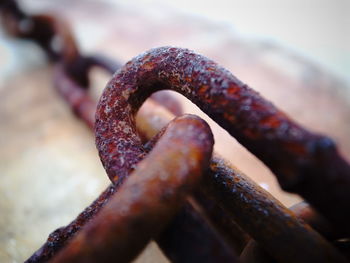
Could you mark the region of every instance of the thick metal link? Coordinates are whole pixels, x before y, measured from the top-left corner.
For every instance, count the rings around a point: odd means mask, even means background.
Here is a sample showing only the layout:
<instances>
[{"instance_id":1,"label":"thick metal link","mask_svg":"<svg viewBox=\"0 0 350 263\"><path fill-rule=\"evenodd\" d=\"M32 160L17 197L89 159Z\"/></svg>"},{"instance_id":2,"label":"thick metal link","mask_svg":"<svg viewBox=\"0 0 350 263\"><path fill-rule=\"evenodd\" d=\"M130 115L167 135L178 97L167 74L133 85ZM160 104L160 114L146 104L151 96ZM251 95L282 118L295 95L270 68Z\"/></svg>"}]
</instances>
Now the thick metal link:
<instances>
[{"instance_id":1,"label":"thick metal link","mask_svg":"<svg viewBox=\"0 0 350 263\"><path fill-rule=\"evenodd\" d=\"M285 190L299 193L318 209L333 225L326 225L312 209L303 207L295 208L297 214L323 234L328 226L332 229L329 239L335 232L337 237L347 237L350 231L347 223L350 218L350 187L349 166L342 158L329 138L311 133L293 122L276 108L215 63L188 50L166 47L152 50L141 55L126 64L109 84L101 100L97 115L97 143L104 166L115 185L110 187L69 225L52 233L47 242L27 262L46 262L64 247L63 253L53 259L58 262L96 260L113 260L117 249L118 260L129 260L153 237L159 232L181 206L176 198L179 194L184 203L185 198L182 192L151 172L160 171L171 174L168 179L181 177L181 170L191 164L184 161L178 174L168 170L173 165L168 159L153 167L151 163L162 155L156 147L153 153L137 166L160 137L163 146L162 132L144 148L142 140L149 140L151 134L160 130L149 119L150 107L138 116L145 116L143 127L143 138L137 135L134 121L136 112L147 97L156 90L173 89L188 97L270 167ZM219 241L223 236L239 253L247 241L247 235L240 227L249 233L260 245L256 246L249 243L250 251L257 251L260 246L280 262L346 262L343 257L319 235L301 222L288 210L243 175L219 159L213 159L205 177L205 182L193 197L175 217L171 224L157 241L171 260L175 262L184 262L192 260L212 262L215 258L223 262L236 260L235 255L229 253L225 243ZM55 86L75 112L91 129L94 125L93 115L97 103L86 93L89 86L89 70L96 65L112 73L120 65L101 57L86 57L81 55L72 33L66 23L52 16L44 15L29 16L22 12L14 0L1 0L0 5L1 17L6 30L13 36L33 40L41 46L55 65ZM158 182L157 186L149 183L148 193L154 194L150 204L132 191L130 184L140 189L147 184L136 176L141 173L149 175L148 180ZM182 246L177 244L181 238L199 240L203 237L207 238L206 248L220 247L219 254L213 254L214 249L209 249L204 253L191 242L184 242ZM159 102L168 101L168 108L177 115L182 110L169 96L160 94L152 97ZM118 212L117 206L134 203L144 205L144 210L137 210L135 214ZM127 229L129 235L116 237L107 230ZM184 155L178 158L182 160L190 150L180 143L175 148ZM170 194L169 200L163 201L163 193L157 192L158 187ZM217 212L222 214L224 220L214 223ZM152 218L151 213L161 213L165 219ZM182 180L177 186L181 188L190 186ZM209 224L215 225L221 235L215 233ZM130 228L134 219L140 229ZM181 129L173 129L174 136L181 134ZM86 236L91 234L95 236L93 243ZM105 221L108 216L114 217L104 226ZM191 249L195 251L193 258L189 257ZM121 187L121 193L115 194L117 187ZM100 245L107 241L107 249ZM205 210L197 209L198 203ZM288 238L288 246L282 242ZM103 234L95 233L98 228ZM201 140L192 136L192 140ZM158 231L149 232L150 228Z\"/></svg>"},{"instance_id":2,"label":"thick metal link","mask_svg":"<svg viewBox=\"0 0 350 263\"><path fill-rule=\"evenodd\" d=\"M54 258L52 262L116 262L128 262L139 253L151 238L155 237L181 206L187 195L199 180L200 176L207 166L212 153L213 139L209 126L197 117L191 116L176 118L167 128L164 134L154 148L136 168L132 174L108 203L92 221L86 225L58 256ZM174 146L169 147L170 143Z\"/></svg>"},{"instance_id":3,"label":"thick metal link","mask_svg":"<svg viewBox=\"0 0 350 263\"><path fill-rule=\"evenodd\" d=\"M150 50L134 58L121 68L107 86L101 99L96 115L98 119L96 125L97 145L100 150L100 156L107 172L113 180L118 180L114 173L121 164L121 160L114 159L118 154L118 148L129 144L134 145L139 143L138 139L130 135L127 141L123 139L111 141L113 131L117 130L121 134L129 128L130 121L127 117L132 115L149 95L158 90L169 89L179 92L191 100L233 136L243 145L260 159L274 172L282 187L286 190L300 194L337 227L349 234L350 208L350 166L339 154L333 142L327 137L311 133L294 122L278 109L236 78L229 72L212 61L187 49L168 47L163 47ZM125 113L117 118L113 113L119 108L125 109ZM125 107L130 103L137 107ZM140 154L135 152L135 158Z\"/></svg>"}]
</instances>

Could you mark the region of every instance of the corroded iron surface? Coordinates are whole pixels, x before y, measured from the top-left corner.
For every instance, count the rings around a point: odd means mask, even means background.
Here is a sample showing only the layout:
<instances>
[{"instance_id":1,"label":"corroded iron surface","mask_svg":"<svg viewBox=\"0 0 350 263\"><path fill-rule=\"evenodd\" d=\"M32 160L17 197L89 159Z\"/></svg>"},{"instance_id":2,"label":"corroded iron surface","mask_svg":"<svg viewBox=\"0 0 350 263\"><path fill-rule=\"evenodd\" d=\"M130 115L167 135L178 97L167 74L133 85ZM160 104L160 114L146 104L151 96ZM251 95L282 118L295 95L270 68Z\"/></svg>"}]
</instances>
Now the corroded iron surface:
<instances>
[{"instance_id":1,"label":"corroded iron surface","mask_svg":"<svg viewBox=\"0 0 350 263\"><path fill-rule=\"evenodd\" d=\"M258 186L251 180L242 173L226 164L224 161L218 158L214 158L210 165L210 168L205 175L204 189L208 193L215 196L221 207L255 240L278 262L347 262L343 256L329 243L319 234L302 221L297 218L295 214L285 207L265 190ZM285 242L289 242L287 246Z\"/></svg>"},{"instance_id":2,"label":"corroded iron surface","mask_svg":"<svg viewBox=\"0 0 350 263\"><path fill-rule=\"evenodd\" d=\"M241 82L229 72L212 61L187 49L164 47L151 50L133 59L117 72L106 88L100 100L100 106L96 113L97 119L96 127L97 145L100 150L100 156L107 172L114 180L118 180L114 172L129 160L115 158L120 150L124 149L131 145L140 145L139 138L131 136L126 140L121 135L119 140L112 140L112 135L116 130L121 134L131 134L135 132L130 125L130 118L139 107L129 107L128 103L140 106L151 93L164 89L170 89L180 92L196 104L249 150L265 163L276 175L282 187L286 190L299 193L331 221L340 226L349 233L348 222L350 218L350 190L350 167L338 153L334 144L329 138L309 132L292 121L284 114L246 85ZM142 149L133 151L132 159L137 158ZM124 113L117 117L114 113L122 109L126 109Z\"/></svg>"},{"instance_id":3,"label":"corroded iron surface","mask_svg":"<svg viewBox=\"0 0 350 263\"><path fill-rule=\"evenodd\" d=\"M111 185L89 206L81 213L79 214L77 218L72 221L69 225L60 228L51 233L48 238L44 245L38 250L28 259L24 262L30 263L34 263L47 262L61 250L73 236L96 215L107 202L115 192L115 186Z\"/></svg>"},{"instance_id":4,"label":"corroded iron surface","mask_svg":"<svg viewBox=\"0 0 350 263\"><path fill-rule=\"evenodd\" d=\"M291 121L288 117L215 63L188 50L166 47L147 52L127 64L111 82L113 87L123 87L114 94L107 91L100 101L107 100L103 113L97 112L99 122L97 129L101 156L110 177L115 185L110 187L74 221L66 227L57 230L49 236L47 243L28 260L46 261L66 245L67 241L86 235L86 230L81 231L84 225L91 230L96 227L93 219L100 210L107 211L114 203L106 205L109 199L117 200L116 196L111 197L122 184L131 173L139 162L165 132L164 130L144 147L136 132L134 118L141 104L154 91L171 88L185 95L196 103L272 169L285 189L301 194L320 210L340 232L328 229L329 225L310 207L295 207L296 214L329 238L342 237L350 232L345 222L350 214L341 210L346 202L338 199L349 196L345 190L349 187L348 164L339 156L330 139L309 132ZM221 160L214 159L206 175L207 185L203 185L195 196L197 200L186 204L165 233L165 239L158 239L159 245L173 244L175 240L185 236L196 239L207 238L204 255L191 241L184 247L180 245L164 246L168 256L175 261L189 260L189 252L194 251L194 259L211 261L215 258L222 262L235 260L235 255L229 252L223 239L213 237L212 225L221 231L221 235L233 242L242 239L234 246L239 252L246 243L246 234L235 225L233 218L257 240L276 259L282 262L296 261L301 262L343 262L344 260L332 246L301 222L268 194ZM89 86L88 71L92 66L99 66L111 72L116 68L109 60L81 56L70 30L65 23L51 16L43 15L28 16L19 9L15 1L7 0L0 3L4 24L8 32L15 36L36 41L44 50L50 59L56 63L56 87L79 117L92 127L94 123L92 114L96 105L86 91ZM114 257L103 255L103 249L82 241L80 260L86 261L86 251L92 251L92 261L100 260L102 255L110 261ZM145 233L138 241L127 240L142 247L152 235L157 233L158 229L152 233ZM208 221L214 221L216 211L232 224L225 228L225 219L209 226ZM138 249L128 246L123 255L123 260L133 257ZM139 214L141 229L158 221L146 222L147 214ZM346 254L346 242L336 240L335 245ZM166 202L155 194L153 206L144 202L156 211L156 202ZM280 247L286 238L291 239L291 248ZM71 253L62 251L60 257L75 257L76 250ZM180 110L176 104L168 106L176 115ZM131 189L121 191L127 196L136 196ZM326 186L330 190L327 199L321 195ZM53 45L54 38L59 38L62 43L58 46ZM204 208L204 212L193 205L196 201ZM112 243L107 235L110 250L118 245ZM122 223L106 227L111 229L121 227ZM155 96L161 102L168 101L163 96ZM253 251L259 249L250 242L246 248L253 247ZM334 202L340 203L341 209L333 208ZM167 208L170 214L176 210L176 206ZM260 232L261 221L268 227ZM144 133L141 139L146 140L151 136ZM274 215L271 220L264 218L266 214ZM210 247L222 249L215 254ZM208 200L204 194L208 192L212 194ZM111 126L100 124L111 121ZM261 218L252 221L252 215ZM119 248L128 245L119 242ZM68 244L67 252L74 245ZM152 167L151 173L159 168ZM265 260L263 254L259 260ZM179 231L174 230L174 223ZM151 132L158 130L153 127ZM138 198L128 198L132 201ZM235 215L230 215L234 209ZM345 219L339 217L345 214ZM158 226L162 228L163 221Z\"/></svg>"},{"instance_id":5,"label":"corroded iron surface","mask_svg":"<svg viewBox=\"0 0 350 263\"><path fill-rule=\"evenodd\" d=\"M152 236L156 235L180 207L186 196L193 187L206 167L211 156L213 140L209 127L201 120L193 116L179 117L170 124L160 140L146 158L137 167L133 173L120 188L118 192L101 211L92 222L83 229L52 262L95 262L99 260L106 262L129 262L145 246Z\"/></svg>"},{"instance_id":6,"label":"corroded iron surface","mask_svg":"<svg viewBox=\"0 0 350 263\"><path fill-rule=\"evenodd\" d=\"M187 259L196 259L200 261L206 260L212 262L218 259L222 262L231 262L235 260L235 256L225 242L207 222L203 217L202 213L194 208L191 203L186 203L186 210L181 210L180 215L175 217L174 219L157 240L158 245L162 248L165 254L174 262L182 262ZM97 200L84 210L85 211L70 224L57 230L50 235L47 241L27 262L46 262L58 253L66 244L70 239L74 237L89 220L93 219L100 210L117 191L116 187L111 185L107 190L103 192ZM161 112L162 107L153 102L150 104L152 108L147 106L141 109L138 116L144 117L142 127L139 128L142 134L148 134L147 129L155 130L159 131L159 124L154 124L151 117L155 114ZM164 129L151 140L144 147L147 153L151 150L166 129ZM187 236L189 239L203 239L207 242L198 244L189 242L185 243L172 242L175 240L180 240ZM159 123L164 124L170 121L174 117L169 113L162 115L158 115ZM203 207L206 212L215 213L210 207ZM239 235L232 238L240 239ZM214 222L216 225L224 222ZM185 255L188 251L190 254ZM145 139L150 139L151 136ZM225 217L225 214L220 214Z\"/></svg>"},{"instance_id":7,"label":"corroded iron surface","mask_svg":"<svg viewBox=\"0 0 350 263\"><path fill-rule=\"evenodd\" d=\"M228 262L238 262L234 252L220 236L219 232L213 231L212 227L206 222L206 220L199 211L195 210L188 202L175 216L161 234L156 238L157 243L165 254L169 258L171 262L182 262L186 263L197 262Z\"/></svg>"}]
</instances>

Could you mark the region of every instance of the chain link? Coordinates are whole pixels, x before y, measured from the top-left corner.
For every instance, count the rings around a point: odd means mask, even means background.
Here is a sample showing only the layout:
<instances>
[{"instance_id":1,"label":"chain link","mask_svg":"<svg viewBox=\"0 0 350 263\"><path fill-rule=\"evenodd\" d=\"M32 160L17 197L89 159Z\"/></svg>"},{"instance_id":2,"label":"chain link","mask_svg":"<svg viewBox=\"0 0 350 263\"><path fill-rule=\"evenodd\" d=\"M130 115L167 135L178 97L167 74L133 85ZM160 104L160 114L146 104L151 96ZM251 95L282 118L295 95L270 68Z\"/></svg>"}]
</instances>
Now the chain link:
<instances>
[{"instance_id":1,"label":"chain link","mask_svg":"<svg viewBox=\"0 0 350 263\"><path fill-rule=\"evenodd\" d=\"M100 156L112 183L103 193L70 224L53 232L43 246L25 262L80 262L105 260L127 262L138 254L151 238L155 238L161 248L172 262L238 262L238 256L242 251L241 262L271 261L270 257L280 262L346 262L345 258L325 238L331 241L349 238L350 202L350 166L337 152L334 144L329 138L311 133L293 122L284 114L214 62L187 50L167 47L152 50L137 57L124 66L101 56L83 56L67 23L56 17L44 14L28 15L22 11L15 0L1 0L0 5L1 19L6 32L14 37L32 40L40 46L54 65L54 83L56 88L77 115L92 129L95 125L94 115L97 103L89 94L89 72L92 67L99 67L112 74L119 68L100 100L96 115L96 135ZM149 119L149 111L156 115L161 103L176 115L181 114L181 106L168 95L152 95L153 100L157 102L144 114L147 125L138 128L141 138L136 131L135 115L141 105L152 92L162 89L173 89L187 96L259 158L275 173L282 187L286 190L298 193L313 205L302 204L289 210L246 176L216 156L209 162L212 144L210 132L198 117L189 116L177 118L152 139L146 129L155 129ZM193 190L197 178L201 173L205 179ZM314 231L300 219L314 227L318 232ZM171 119L158 116L165 123ZM250 257L251 253L260 255L255 258Z\"/></svg>"}]
</instances>

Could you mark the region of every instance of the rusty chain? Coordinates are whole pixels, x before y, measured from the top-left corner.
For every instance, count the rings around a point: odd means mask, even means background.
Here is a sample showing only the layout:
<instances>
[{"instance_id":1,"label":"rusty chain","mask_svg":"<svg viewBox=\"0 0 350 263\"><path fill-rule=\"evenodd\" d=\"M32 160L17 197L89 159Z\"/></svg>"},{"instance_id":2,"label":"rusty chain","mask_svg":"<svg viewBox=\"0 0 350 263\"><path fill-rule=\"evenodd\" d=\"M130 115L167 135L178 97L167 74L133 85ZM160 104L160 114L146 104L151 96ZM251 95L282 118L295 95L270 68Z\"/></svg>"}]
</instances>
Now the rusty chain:
<instances>
[{"instance_id":1,"label":"rusty chain","mask_svg":"<svg viewBox=\"0 0 350 263\"><path fill-rule=\"evenodd\" d=\"M95 124L96 142L102 162L112 183L103 193L70 224L53 232L45 243L27 262L75 262L118 261L127 262L136 256L150 239L154 239L172 262L239 262L238 255L242 252L240 262L258 262L276 260L280 262L346 262L345 256L349 254L348 247L342 248L337 241L349 238L350 200L350 167L338 153L335 144L327 137L311 133L293 122L290 118L214 62L189 50L169 47L153 49L135 58L119 69L104 91L97 108L95 123L94 116L97 104L87 92L89 85L88 71L97 65L112 74L121 65L100 56L82 56L68 26L55 16L25 14L14 0L1 0L0 5L1 16L4 27L9 34L21 38L30 39L40 45L54 64L54 82L56 88L77 115L92 129ZM300 194L313 206L303 203L289 210L246 176L215 155L210 162L212 144L211 132L203 121L194 116L183 116L173 121L152 138L173 116L159 105L170 101L165 106L176 115L180 115L181 107L168 95L154 96L152 102L135 116L143 102L154 92L162 89L172 89L185 95L267 165L275 174L283 189ZM161 125L153 123L149 115L160 114ZM142 119L141 124L135 125L135 118Z\"/></svg>"}]
</instances>

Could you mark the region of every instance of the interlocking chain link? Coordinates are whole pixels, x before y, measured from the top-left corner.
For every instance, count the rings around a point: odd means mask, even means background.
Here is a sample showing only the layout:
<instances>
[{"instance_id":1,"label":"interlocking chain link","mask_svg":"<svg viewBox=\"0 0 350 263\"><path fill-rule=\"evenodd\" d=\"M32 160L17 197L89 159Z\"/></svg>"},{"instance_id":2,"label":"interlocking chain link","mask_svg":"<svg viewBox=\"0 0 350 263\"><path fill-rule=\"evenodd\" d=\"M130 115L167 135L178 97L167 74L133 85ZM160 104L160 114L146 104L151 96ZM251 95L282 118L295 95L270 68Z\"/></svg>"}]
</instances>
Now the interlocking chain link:
<instances>
[{"instance_id":1,"label":"interlocking chain link","mask_svg":"<svg viewBox=\"0 0 350 263\"><path fill-rule=\"evenodd\" d=\"M14 0L1 0L0 5L1 18L5 29L12 36L32 40L41 46L54 65L54 82L56 88L73 110L91 129L95 126L96 142L102 162L112 183L105 191L70 224L57 230L50 235L47 241L27 262L82 262L113 261L128 262L138 254L152 237L172 262L239 262L238 255L244 250L240 259L242 263L253 259L248 256L262 248L270 256L261 255L253 260L269 260L268 256L280 262L347 262L344 256L329 242L350 237L350 166L338 153L335 144L327 137L312 133L295 123L291 119L236 78L229 72L212 61L189 50L169 47L153 49L133 59L123 66L100 56L83 56L67 24L54 16L42 15L26 15ZM149 119L150 115L159 113L161 103L176 115L180 115L181 107L170 96L153 96L153 104L140 113L146 124L136 128L135 116L143 102L154 92L162 89L171 89L181 93L194 102L272 170L285 190L297 193L306 199L313 207L305 203L289 210L267 192L215 154L211 161L212 135L206 123L195 116L178 117L152 139L147 130L157 130ZM88 94L90 69L97 66L111 73L120 68L104 91L96 110L97 102ZM167 117L159 115L163 123L170 122L172 114L168 113ZM315 228L318 232L310 228L305 222Z\"/></svg>"}]
</instances>

